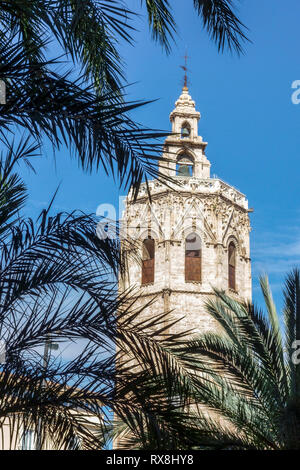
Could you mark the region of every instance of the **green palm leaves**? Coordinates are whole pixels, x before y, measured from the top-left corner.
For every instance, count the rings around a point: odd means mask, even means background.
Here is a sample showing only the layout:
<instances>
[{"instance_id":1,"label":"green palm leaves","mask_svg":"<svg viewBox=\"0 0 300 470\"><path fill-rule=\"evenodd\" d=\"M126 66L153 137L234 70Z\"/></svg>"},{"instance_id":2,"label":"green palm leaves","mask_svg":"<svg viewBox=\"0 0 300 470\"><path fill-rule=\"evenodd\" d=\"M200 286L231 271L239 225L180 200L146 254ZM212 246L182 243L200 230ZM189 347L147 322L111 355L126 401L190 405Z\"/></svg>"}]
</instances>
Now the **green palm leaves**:
<instances>
[{"instance_id":1,"label":"green palm leaves","mask_svg":"<svg viewBox=\"0 0 300 470\"><path fill-rule=\"evenodd\" d=\"M222 328L223 334L206 334L189 344L188 351L203 368L208 377L203 382L204 395L200 390L199 399L221 415L231 432L231 447L266 449L294 449L300 446L299 423L299 366L295 361L295 348L300 347L297 326L299 319L299 271L295 269L287 278L284 292L285 302L284 314L285 318L285 328L282 332L277 311L272 298L267 278L260 278L261 286L267 311L266 316L252 305L243 304L233 300L223 293L216 290L217 301L208 301L207 309ZM215 443L218 447L218 434ZM232 432L236 437L232 441Z\"/></svg>"},{"instance_id":2,"label":"green palm leaves","mask_svg":"<svg viewBox=\"0 0 300 470\"><path fill-rule=\"evenodd\" d=\"M122 437L122 446L130 448L173 449L256 449L264 450L300 449L299 380L299 338L298 333L300 280L296 269L287 276L284 293L285 303L284 311L285 328L280 328L280 320L273 301L267 278L261 278L261 286L266 306L266 314L253 305L236 301L220 291L215 290L215 299L207 301L206 308L214 318L218 333L212 332L187 340L183 337L167 345L162 343L160 355L151 361L153 365L151 380L144 380L142 396L147 406L141 404L137 395L133 392L131 403L134 409L122 415L122 422L114 431ZM142 363L145 369L149 359Z\"/></svg>"}]
</instances>

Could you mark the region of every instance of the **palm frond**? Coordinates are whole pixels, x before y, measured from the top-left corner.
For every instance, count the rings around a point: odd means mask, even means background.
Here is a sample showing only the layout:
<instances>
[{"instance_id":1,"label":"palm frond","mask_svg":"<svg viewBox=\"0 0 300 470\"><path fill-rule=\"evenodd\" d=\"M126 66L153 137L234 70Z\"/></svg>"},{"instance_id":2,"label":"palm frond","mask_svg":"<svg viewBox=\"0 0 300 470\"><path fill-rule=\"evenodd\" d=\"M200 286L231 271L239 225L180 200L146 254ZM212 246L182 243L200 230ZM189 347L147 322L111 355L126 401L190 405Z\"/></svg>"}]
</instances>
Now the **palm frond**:
<instances>
[{"instance_id":1,"label":"palm frond","mask_svg":"<svg viewBox=\"0 0 300 470\"><path fill-rule=\"evenodd\" d=\"M287 385L287 380L285 367L284 358L283 342L280 328L279 319L273 299L268 280L266 276L260 278L260 283L266 306L270 323L271 329L272 340L274 345L273 352L274 350L274 360L276 364L278 369L281 373L280 381L283 383L286 393L288 392Z\"/></svg>"},{"instance_id":2,"label":"palm frond","mask_svg":"<svg viewBox=\"0 0 300 470\"><path fill-rule=\"evenodd\" d=\"M194 0L194 6L198 14L202 19L204 29L206 29L210 36L216 43L218 47L218 50L222 52L227 46L230 51L235 51L239 54L243 52L242 43L249 40L244 32L246 28L244 24L240 21L234 12L233 7L234 3L233 0Z\"/></svg>"},{"instance_id":3,"label":"palm frond","mask_svg":"<svg viewBox=\"0 0 300 470\"><path fill-rule=\"evenodd\" d=\"M157 163L161 149L161 138L167 136L167 132L156 131L140 127L131 120L128 114L133 110L148 103L136 102L121 103L115 100L115 94L98 96L94 93L92 87L82 87L82 82L75 83L68 79L68 73L62 76L46 68L54 62L46 63L37 63L35 68L30 64L31 75L28 75L28 68L24 66L21 53L16 44L0 51L1 60L0 74L7 83L7 103L1 106L1 129L0 134L4 140L6 131L17 125L29 132L35 139L40 140L43 135L47 136L56 147L60 147L62 142L73 149L78 156L83 169L88 171L101 168L107 173L117 178L121 186L126 187L133 186L136 192L144 176L159 176L157 167Z\"/></svg>"},{"instance_id":4,"label":"palm frond","mask_svg":"<svg viewBox=\"0 0 300 470\"><path fill-rule=\"evenodd\" d=\"M37 151L39 147L37 144L30 144L29 138L20 141L16 147L13 141L12 143L7 142L7 151L5 155L1 151L0 158L0 237L3 237L7 230L17 223L19 217L15 217L23 207L27 197L27 192L26 187L21 179L15 171L15 168L22 160L33 170L30 159L38 155Z\"/></svg>"},{"instance_id":5,"label":"palm frond","mask_svg":"<svg viewBox=\"0 0 300 470\"><path fill-rule=\"evenodd\" d=\"M92 79L99 93L104 94L110 91L120 93L121 83L124 78L124 73L122 69L122 60L116 48L119 38L131 44L133 40L131 34L134 29L130 23L135 16L133 12L126 8L119 2L114 1L70 0L57 0L51 4L49 27L64 49L70 53L72 60L81 63L86 77Z\"/></svg>"},{"instance_id":6,"label":"palm frond","mask_svg":"<svg viewBox=\"0 0 300 470\"><path fill-rule=\"evenodd\" d=\"M295 398L299 397L300 377L299 366L296 359L295 361L294 355L300 344L300 278L298 269L294 269L286 278L284 292L284 305L285 337L285 344L288 366L288 370L291 392L291 396Z\"/></svg>"},{"instance_id":7,"label":"palm frond","mask_svg":"<svg viewBox=\"0 0 300 470\"><path fill-rule=\"evenodd\" d=\"M147 11L148 15L148 20L149 26L152 32L152 36L154 40L159 42L164 48L167 53L170 53L171 49L170 41L174 41L174 35L176 32L176 25L172 13L170 3L166 0L143 0L146 6Z\"/></svg>"}]
</instances>

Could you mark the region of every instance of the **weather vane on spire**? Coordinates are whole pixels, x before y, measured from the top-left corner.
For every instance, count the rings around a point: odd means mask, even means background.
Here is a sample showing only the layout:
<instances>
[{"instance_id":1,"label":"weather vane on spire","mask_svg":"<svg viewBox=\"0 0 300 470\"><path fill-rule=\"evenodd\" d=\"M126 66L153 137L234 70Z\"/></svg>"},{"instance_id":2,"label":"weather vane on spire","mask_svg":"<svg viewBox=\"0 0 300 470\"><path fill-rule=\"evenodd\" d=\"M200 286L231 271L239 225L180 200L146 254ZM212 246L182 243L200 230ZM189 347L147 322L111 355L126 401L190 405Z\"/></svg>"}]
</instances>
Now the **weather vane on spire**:
<instances>
[{"instance_id":1,"label":"weather vane on spire","mask_svg":"<svg viewBox=\"0 0 300 470\"><path fill-rule=\"evenodd\" d=\"M185 53L184 60L185 60L185 64L180 66L184 71L184 88L187 88L187 61L188 57L187 53Z\"/></svg>"}]
</instances>

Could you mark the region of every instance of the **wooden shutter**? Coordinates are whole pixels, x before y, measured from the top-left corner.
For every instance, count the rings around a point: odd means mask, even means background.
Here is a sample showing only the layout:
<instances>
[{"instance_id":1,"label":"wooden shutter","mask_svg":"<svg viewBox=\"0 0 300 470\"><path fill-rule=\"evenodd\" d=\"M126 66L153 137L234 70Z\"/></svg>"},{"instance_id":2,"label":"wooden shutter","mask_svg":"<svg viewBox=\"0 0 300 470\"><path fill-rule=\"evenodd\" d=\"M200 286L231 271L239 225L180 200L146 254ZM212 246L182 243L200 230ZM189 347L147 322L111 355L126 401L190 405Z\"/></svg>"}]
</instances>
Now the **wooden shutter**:
<instances>
[{"instance_id":1,"label":"wooden shutter","mask_svg":"<svg viewBox=\"0 0 300 470\"><path fill-rule=\"evenodd\" d=\"M200 282L201 280L201 239L195 232L189 234L186 238L185 243L185 281L196 281Z\"/></svg>"},{"instance_id":2,"label":"wooden shutter","mask_svg":"<svg viewBox=\"0 0 300 470\"><path fill-rule=\"evenodd\" d=\"M154 283L154 257L153 259L143 260L142 263L142 284Z\"/></svg>"},{"instance_id":3,"label":"wooden shutter","mask_svg":"<svg viewBox=\"0 0 300 470\"><path fill-rule=\"evenodd\" d=\"M229 288L235 290L235 266L229 265Z\"/></svg>"},{"instance_id":4,"label":"wooden shutter","mask_svg":"<svg viewBox=\"0 0 300 470\"><path fill-rule=\"evenodd\" d=\"M201 256L190 256L186 254L185 259L185 280L188 281L201 281Z\"/></svg>"},{"instance_id":5,"label":"wooden shutter","mask_svg":"<svg viewBox=\"0 0 300 470\"><path fill-rule=\"evenodd\" d=\"M146 284L153 283L154 281L154 276L155 248L155 244L153 239L149 237L149 238L144 240L143 243L143 248L142 271L142 281L141 279L142 284Z\"/></svg>"}]
</instances>

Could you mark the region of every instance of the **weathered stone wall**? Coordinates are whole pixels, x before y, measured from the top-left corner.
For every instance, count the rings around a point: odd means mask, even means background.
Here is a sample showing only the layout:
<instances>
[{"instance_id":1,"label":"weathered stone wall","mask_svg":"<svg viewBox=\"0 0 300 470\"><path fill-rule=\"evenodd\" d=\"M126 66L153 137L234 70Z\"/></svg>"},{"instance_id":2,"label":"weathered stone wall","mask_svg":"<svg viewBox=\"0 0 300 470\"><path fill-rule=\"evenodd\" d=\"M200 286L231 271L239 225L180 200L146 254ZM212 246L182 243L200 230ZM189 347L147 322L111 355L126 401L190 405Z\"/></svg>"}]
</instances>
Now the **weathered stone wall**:
<instances>
[{"instance_id":1,"label":"weathered stone wall","mask_svg":"<svg viewBox=\"0 0 300 470\"><path fill-rule=\"evenodd\" d=\"M243 198L238 203L219 192L219 186L212 180L216 190L208 194L199 190L192 189L190 183L179 192L175 190L166 192L162 185L161 192L156 191L151 204L143 195L133 203L128 202L123 221L129 234L137 240L138 250L141 257L141 241L150 234L155 240L155 272L153 284L141 286L141 262L131 258L128 252L128 271L125 287L136 287L140 303L153 295L159 296L156 303L147 310L149 315L164 311L172 310L176 317L185 317L181 322L182 329L195 328L199 333L215 327L214 322L205 311L204 304L206 299L212 295L213 287L225 290L229 294L238 299L251 299L251 271L249 238L250 226L247 206ZM202 282L185 282L185 238L190 232L195 232L201 237L202 271ZM236 247L236 291L228 289L228 245L232 240ZM233 200L235 188L230 188ZM242 194L238 192L236 199Z\"/></svg>"}]
</instances>

